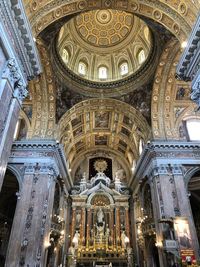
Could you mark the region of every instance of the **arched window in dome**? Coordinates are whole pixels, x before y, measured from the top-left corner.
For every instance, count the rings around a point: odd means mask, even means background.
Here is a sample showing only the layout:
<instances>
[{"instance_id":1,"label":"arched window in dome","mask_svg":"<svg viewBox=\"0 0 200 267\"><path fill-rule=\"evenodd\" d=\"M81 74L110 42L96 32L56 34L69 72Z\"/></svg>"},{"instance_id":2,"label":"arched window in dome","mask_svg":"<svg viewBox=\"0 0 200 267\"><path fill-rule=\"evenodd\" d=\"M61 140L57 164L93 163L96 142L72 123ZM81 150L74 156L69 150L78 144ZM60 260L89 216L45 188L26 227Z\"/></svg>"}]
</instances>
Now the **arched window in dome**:
<instances>
[{"instance_id":1,"label":"arched window in dome","mask_svg":"<svg viewBox=\"0 0 200 267\"><path fill-rule=\"evenodd\" d=\"M83 75L84 77L87 73L87 66L84 62L80 61L78 66L78 70L79 74Z\"/></svg>"},{"instance_id":2,"label":"arched window in dome","mask_svg":"<svg viewBox=\"0 0 200 267\"><path fill-rule=\"evenodd\" d=\"M108 68L104 66L100 66L98 70L99 78L100 79L107 79L108 77Z\"/></svg>"},{"instance_id":3,"label":"arched window in dome","mask_svg":"<svg viewBox=\"0 0 200 267\"><path fill-rule=\"evenodd\" d=\"M141 49L138 54L138 58L137 56L139 64L142 64L145 60L146 59L144 50L142 49Z\"/></svg>"},{"instance_id":4,"label":"arched window in dome","mask_svg":"<svg viewBox=\"0 0 200 267\"><path fill-rule=\"evenodd\" d=\"M62 54L62 58L65 64L66 62L66 65L69 61L69 54L66 48L64 48Z\"/></svg>"},{"instance_id":5,"label":"arched window in dome","mask_svg":"<svg viewBox=\"0 0 200 267\"><path fill-rule=\"evenodd\" d=\"M188 136L190 141L200 141L200 119L190 119L186 121L186 125Z\"/></svg>"},{"instance_id":6,"label":"arched window in dome","mask_svg":"<svg viewBox=\"0 0 200 267\"><path fill-rule=\"evenodd\" d=\"M128 68L128 63L126 62L124 62L120 64L120 73L122 76L128 74L129 69Z\"/></svg>"}]
</instances>

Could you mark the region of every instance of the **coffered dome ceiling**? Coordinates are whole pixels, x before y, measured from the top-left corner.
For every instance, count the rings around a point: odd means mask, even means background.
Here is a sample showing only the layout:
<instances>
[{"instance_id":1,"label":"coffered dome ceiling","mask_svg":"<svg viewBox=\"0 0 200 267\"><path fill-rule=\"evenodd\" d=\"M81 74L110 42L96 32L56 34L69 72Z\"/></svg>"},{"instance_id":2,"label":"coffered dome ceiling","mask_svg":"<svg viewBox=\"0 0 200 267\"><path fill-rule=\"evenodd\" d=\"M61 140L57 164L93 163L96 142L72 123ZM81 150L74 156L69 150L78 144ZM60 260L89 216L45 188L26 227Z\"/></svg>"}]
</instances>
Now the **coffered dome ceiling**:
<instances>
[{"instance_id":1,"label":"coffered dome ceiling","mask_svg":"<svg viewBox=\"0 0 200 267\"><path fill-rule=\"evenodd\" d=\"M57 51L65 66L68 69L83 79L98 82L105 83L124 79L138 71L147 59L152 49L152 37L148 27L142 20L130 13L124 11L107 9L108 10L96 10L83 13L71 19L61 28L57 43Z\"/></svg>"},{"instance_id":2,"label":"coffered dome ceiling","mask_svg":"<svg viewBox=\"0 0 200 267\"><path fill-rule=\"evenodd\" d=\"M98 10L84 13L80 15L75 18L75 28L77 32L85 42L89 43L90 45L95 46L99 48L111 47L118 44L126 38L130 33L133 27L134 19L133 15L122 11L112 10Z\"/></svg>"}]
</instances>

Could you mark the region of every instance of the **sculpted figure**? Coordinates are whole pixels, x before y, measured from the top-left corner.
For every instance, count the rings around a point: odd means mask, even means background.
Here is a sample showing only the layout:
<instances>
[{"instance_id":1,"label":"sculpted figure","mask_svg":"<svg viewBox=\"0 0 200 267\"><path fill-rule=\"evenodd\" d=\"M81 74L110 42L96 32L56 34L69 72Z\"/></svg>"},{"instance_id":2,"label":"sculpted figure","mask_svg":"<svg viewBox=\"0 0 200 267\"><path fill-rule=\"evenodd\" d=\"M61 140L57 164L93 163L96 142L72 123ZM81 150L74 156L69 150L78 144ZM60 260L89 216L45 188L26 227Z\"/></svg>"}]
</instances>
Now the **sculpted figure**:
<instances>
[{"instance_id":1,"label":"sculpted figure","mask_svg":"<svg viewBox=\"0 0 200 267\"><path fill-rule=\"evenodd\" d=\"M79 232L77 231L76 231L73 238L72 243L74 244L74 248L77 249L78 247L80 236Z\"/></svg>"},{"instance_id":2,"label":"sculpted figure","mask_svg":"<svg viewBox=\"0 0 200 267\"><path fill-rule=\"evenodd\" d=\"M124 248L125 249L127 245L127 244L129 241L129 240L124 231L122 231L121 236L121 240L122 248Z\"/></svg>"},{"instance_id":3,"label":"sculpted figure","mask_svg":"<svg viewBox=\"0 0 200 267\"><path fill-rule=\"evenodd\" d=\"M101 208L100 208L97 213L97 221L98 223L102 223L104 218L104 214Z\"/></svg>"}]
</instances>

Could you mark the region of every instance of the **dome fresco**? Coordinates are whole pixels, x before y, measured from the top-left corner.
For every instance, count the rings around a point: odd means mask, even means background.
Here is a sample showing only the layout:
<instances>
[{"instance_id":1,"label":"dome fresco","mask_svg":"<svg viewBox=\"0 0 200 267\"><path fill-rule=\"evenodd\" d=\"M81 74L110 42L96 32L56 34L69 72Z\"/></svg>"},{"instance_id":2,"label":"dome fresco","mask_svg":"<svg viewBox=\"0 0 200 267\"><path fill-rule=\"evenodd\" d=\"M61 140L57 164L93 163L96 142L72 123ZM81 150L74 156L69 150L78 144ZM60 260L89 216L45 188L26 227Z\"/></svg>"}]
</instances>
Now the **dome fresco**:
<instances>
[{"instance_id":1,"label":"dome fresco","mask_svg":"<svg viewBox=\"0 0 200 267\"><path fill-rule=\"evenodd\" d=\"M107 9L108 10L96 10L83 13L71 19L61 28L57 43L57 50L62 60L66 67L83 78L92 81L99 82L108 82L122 79L136 72L145 61L150 53L152 46L152 40L150 31L147 25L142 20L130 13L123 11Z\"/></svg>"}]
</instances>

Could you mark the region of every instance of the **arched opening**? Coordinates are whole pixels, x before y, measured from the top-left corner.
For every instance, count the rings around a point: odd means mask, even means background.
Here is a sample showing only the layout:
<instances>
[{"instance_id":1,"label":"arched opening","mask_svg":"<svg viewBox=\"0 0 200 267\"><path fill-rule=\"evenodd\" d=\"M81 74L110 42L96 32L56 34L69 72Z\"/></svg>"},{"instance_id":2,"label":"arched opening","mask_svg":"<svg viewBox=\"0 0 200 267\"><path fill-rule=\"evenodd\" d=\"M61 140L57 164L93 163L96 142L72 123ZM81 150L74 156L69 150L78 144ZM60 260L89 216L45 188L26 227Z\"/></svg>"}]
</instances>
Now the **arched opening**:
<instances>
[{"instance_id":1,"label":"arched opening","mask_svg":"<svg viewBox=\"0 0 200 267\"><path fill-rule=\"evenodd\" d=\"M196 229L197 237L200 244L200 208L199 210L200 204L200 170L199 170L192 176L188 184L188 193L190 197L189 199L190 199L191 208L193 216L194 222Z\"/></svg>"},{"instance_id":2,"label":"arched opening","mask_svg":"<svg viewBox=\"0 0 200 267\"><path fill-rule=\"evenodd\" d=\"M123 76L127 74L128 74L129 71L128 64L127 62L122 62L124 63L121 63L119 67L121 77L122 76Z\"/></svg>"},{"instance_id":3,"label":"arched opening","mask_svg":"<svg viewBox=\"0 0 200 267\"><path fill-rule=\"evenodd\" d=\"M107 79L108 77L108 68L104 66L100 66L98 70L99 78L100 79Z\"/></svg>"},{"instance_id":4,"label":"arched opening","mask_svg":"<svg viewBox=\"0 0 200 267\"><path fill-rule=\"evenodd\" d=\"M200 139L200 134L199 136L200 128L200 120L198 119L190 119L186 121L186 126L188 137L190 141L199 141Z\"/></svg>"},{"instance_id":5,"label":"arched opening","mask_svg":"<svg viewBox=\"0 0 200 267\"><path fill-rule=\"evenodd\" d=\"M69 60L69 53L67 49L68 48L64 48L62 52L62 58L64 62L64 63L68 64Z\"/></svg>"},{"instance_id":6,"label":"arched opening","mask_svg":"<svg viewBox=\"0 0 200 267\"><path fill-rule=\"evenodd\" d=\"M80 75L85 76L87 73L87 69L88 69L86 64L84 62L80 61L78 67L78 72Z\"/></svg>"},{"instance_id":7,"label":"arched opening","mask_svg":"<svg viewBox=\"0 0 200 267\"><path fill-rule=\"evenodd\" d=\"M19 190L19 185L17 179L13 173L11 171L7 170L5 175L4 180L0 194L0 266L4 266L7 250L11 231L15 212L17 201L17 193Z\"/></svg>"},{"instance_id":8,"label":"arched opening","mask_svg":"<svg viewBox=\"0 0 200 267\"><path fill-rule=\"evenodd\" d=\"M146 59L144 50L142 49L140 49L137 56L138 62L140 66L145 60Z\"/></svg>"}]
</instances>

